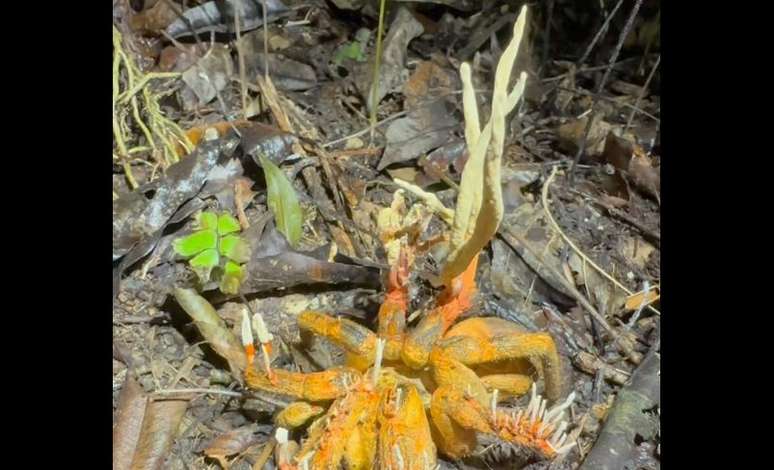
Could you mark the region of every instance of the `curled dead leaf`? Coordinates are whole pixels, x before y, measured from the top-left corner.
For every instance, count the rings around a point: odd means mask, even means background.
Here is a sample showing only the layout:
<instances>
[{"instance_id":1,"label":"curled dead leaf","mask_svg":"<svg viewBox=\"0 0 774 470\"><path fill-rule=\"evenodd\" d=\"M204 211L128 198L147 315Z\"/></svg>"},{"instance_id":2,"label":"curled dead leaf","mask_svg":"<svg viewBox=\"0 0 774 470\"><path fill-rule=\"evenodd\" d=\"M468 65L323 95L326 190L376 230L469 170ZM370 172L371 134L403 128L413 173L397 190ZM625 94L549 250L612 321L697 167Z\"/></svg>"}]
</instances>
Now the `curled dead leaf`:
<instances>
[{"instance_id":1,"label":"curled dead leaf","mask_svg":"<svg viewBox=\"0 0 774 470\"><path fill-rule=\"evenodd\" d=\"M228 464L226 457L242 453L251 446L259 442L259 436L255 434L256 426L251 424L224 433L212 440L204 450L205 455L219 461L222 467L227 468Z\"/></svg>"},{"instance_id":2,"label":"curled dead leaf","mask_svg":"<svg viewBox=\"0 0 774 470\"><path fill-rule=\"evenodd\" d=\"M145 415L140 436L130 470L157 470L163 468L173 442L177 435L178 429L188 405L188 400L176 399L168 399L150 402L146 407Z\"/></svg>"},{"instance_id":3,"label":"curled dead leaf","mask_svg":"<svg viewBox=\"0 0 774 470\"><path fill-rule=\"evenodd\" d=\"M141 431L147 403L147 398L138 382L134 378L130 369L126 374L125 380L118 399L115 423L113 429L113 470L128 470L131 466Z\"/></svg>"}]
</instances>

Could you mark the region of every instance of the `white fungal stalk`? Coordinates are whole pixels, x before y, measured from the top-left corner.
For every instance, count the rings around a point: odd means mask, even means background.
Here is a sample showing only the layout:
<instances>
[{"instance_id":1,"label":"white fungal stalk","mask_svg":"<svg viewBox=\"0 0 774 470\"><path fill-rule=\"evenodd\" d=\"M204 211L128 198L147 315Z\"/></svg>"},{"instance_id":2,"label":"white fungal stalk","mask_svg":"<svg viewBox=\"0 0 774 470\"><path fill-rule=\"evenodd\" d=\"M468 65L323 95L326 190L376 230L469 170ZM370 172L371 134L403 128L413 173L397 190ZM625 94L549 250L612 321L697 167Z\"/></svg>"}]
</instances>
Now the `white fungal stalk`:
<instances>
[{"instance_id":1,"label":"white fungal stalk","mask_svg":"<svg viewBox=\"0 0 774 470\"><path fill-rule=\"evenodd\" d=\"M499 390L498 389L494 389L492 394L491 403L491 410L493 422L497 423L497 402Z\"/></svg>"},{"instance_id":2,"label":"white fungal stalk","mask_svg":"<svg viewBox=\"0 0 774 470\"><path fill-rule=\"evenodd\" d=\"M252 322L252 329L254 329L261 347L262 355L265 369L268 375L272 376L271 365L271 361L269 351L270 344L273 339L273 335L269 332L261 314L257 313L253 315Z\"/></svg>"},{"instance_id":3,"label":"white fungal stalk","mask_svg":"<svg viewBox=\"0 0 774 470\"><path fill-rule=\"evenodd\" d=\"M380 375L384 349L386 342L386 340L379 338L376 342L375 363L373 368L372 383L374 387L377 385L378 379Z\"/></svg>"}]
</instances>

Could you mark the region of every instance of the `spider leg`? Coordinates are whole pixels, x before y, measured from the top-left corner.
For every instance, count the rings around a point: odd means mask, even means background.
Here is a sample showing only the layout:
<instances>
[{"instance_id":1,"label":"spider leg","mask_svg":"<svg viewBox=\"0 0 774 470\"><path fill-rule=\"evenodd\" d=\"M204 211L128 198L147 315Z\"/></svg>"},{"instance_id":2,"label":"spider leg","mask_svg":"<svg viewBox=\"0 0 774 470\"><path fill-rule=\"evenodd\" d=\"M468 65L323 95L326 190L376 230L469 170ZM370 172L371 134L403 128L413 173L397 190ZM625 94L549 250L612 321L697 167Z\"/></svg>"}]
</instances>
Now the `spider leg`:
<instances>
[{"instance_id":1,"label":"spider leg","mask_svg":"<svg viewBox=\"0 0 774 470\"><path fill-rule=\"evenodd\" d=\"M535 332L526 332L511 322L496 318L471 318L457 324L449 331L444 339L438 342L433 350L432 355L454 358L468 366L494 365L500 372L525 373L524 367L517 367L527 360L543 378L545 383L545 395L551 402L559 399L562 394L563 383L560 358L553 340L549 333ZM523 379L513 379L512 385L503 388L511 392L530 387ZM502 381L501 377L492 377L489 382ZM506 370L509 365L519 370Z\"/></svg>"},{"instance_id":2,"label":"spider leg","mask_svg":"<svg viewBox=\"0 0 774 470\"><path fill-rule=\"evenodd\" d=\"M477 445L477 432L493 434L494 432L486 417L486 409L491 398L484 384L472 370L456 359L434 355L431 361L434 378L438 386L432 396L430 410L431 417L437 433L437 442L441 451L452 458L460 458L470 454Z\"/></svg>"},{"instance_id":3,"label":"spider leg","mask_svg":"<svg viewBox=\"0 0 774 470\"><path fill-rule=\"evenodd\" d=\"M348 363L359 370L365 370L373 364L375 356L377 336L367 328L353 321L343 318L337 318L323 313L311 311L305 311L298 315L298 324L302 331L325 337L348 352Z\"/></svg>"},{"instance_id":4,"label":"spider leg","mask_svg":"<svg viewBox=\"0 0 774 470\"><path fill-rule=\"evenodd\" d=\"M574 393L563 403L547 410L547 401L535 393L534 384L532 388L533 395L528 406L517 414L515 410L508 412L498 407L496 394L487 392L484 382L476 376L475 372L456 359L434 354L430 360L439 386L432 395L430 411L433 423L437 432L439 449L452 458L460 458L470 454L477 446L477 432L495 436L500 440L531 449L548 458L567 451L572 445L562 446L566 438L564 431L568 425L563 419L565 410L574 399Z\"/></svg>"},{"instance_id":5,"label":"spider leg","mask_svg":"<svg viewBox=\"0 0 774 470\"><path fill-rule=\"evenodd\" d=\"M437 459L436 450L430 430L423 402L415 386L407 383L386 389L383 393L379 411L378 468L393 469L408 469L429 470L435 468Z\"/></svg>"},{"instance_id":6,"label":"spider leg","mask_svg":"<svg viewBox=\"0 0 774 470\"><path fill-rule=\"evenodd\" d=\"M298 399L316 402L336 399L346 393L351 385L360 379L361 375L357 370L344 367L309 373L294 372L281 369L274 370L272 379L256 365L252 365L245 369L245 381L248 388L293 397Z\"/></svg>"},{"instance_id":7,"label":"spider leg","mask_svg":"<svg viewBox=\"0 0 774 470\"><path fill-rule=\"evenodd\" d=\"M302 426L310 419L322 414L325 410L323 407L313 405L303 401L298 401L291 404L278 413L274 420L276 425L288 429L293 429Z\"/></svg>"},{"instance_id":8,"label":"spider leg","mask_svg":"<svg viewBox=\"0 0 774 470\"><path fill-rule=\"evenodd\" d=\"M300 463L306 461L311 470L327 470L339 467L343 459L352 469L370 469L376 452L376 418L379 402L379 394L371 387L359 385L347 394L334 402L325 416L320 418L310 426L307 439L294 459Z\"/></svg>"}]
</instances>

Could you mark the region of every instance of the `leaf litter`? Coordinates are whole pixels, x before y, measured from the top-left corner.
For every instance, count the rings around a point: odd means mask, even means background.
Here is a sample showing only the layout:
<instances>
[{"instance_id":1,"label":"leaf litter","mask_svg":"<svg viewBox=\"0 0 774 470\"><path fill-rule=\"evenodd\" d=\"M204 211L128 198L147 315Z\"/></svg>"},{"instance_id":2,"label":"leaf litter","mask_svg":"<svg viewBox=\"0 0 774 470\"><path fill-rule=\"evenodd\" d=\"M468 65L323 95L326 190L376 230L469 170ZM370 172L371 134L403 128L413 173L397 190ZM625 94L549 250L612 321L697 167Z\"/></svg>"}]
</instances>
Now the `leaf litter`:
<instances>
[{"instance_id":1,"label":"leaf litter","mask_svg":"<svg viewBox=\"0 0 774 470\"><path fill-rule=\"evenodd\" d=\"M379 124L371 137L368 127L378 9L364 2L341 1L311 6L297 2L269 0L268 37L264 38L261 2L206 2L186 7L182 2L147 2L137 12L127 4L113 12L121 58L115 77L118 130L114 135L114 344L132 358L114 392L114 468L248 468L259 461L273 466L270 420L275 406L258 397L236 402L245 355L239 336L243 309L261 313L273 335L272 367L309 371L342 362L341 350L321 342L303 350L294 315L306 308L320 308L371 325L379 304L389 256L376 236L379 211L391 205L396 189L403 188L407 206L431 196L453 210L462 172L471 159L466 151L459 63L471 59L475 99L484 117L493 107L486 99L511 23L517 7L506 2L495 10L470 1L397 2L388 9L376 108ZM516 109L521 127L507 124L499 178L503 189L503 220L495 239L482 250L477 313L511 319L530 329L551 331L566 359L578 395L576 413L585 418L578 449L562 464L576 469L593 448L606 416L594 411L608 405L658 340L660 281L660 83L658 71L658 2L639 11L635 31L598 96L591 90L592 68L606 65L624 22L614 22L580 64L581 52L570 48L594 36L604 14L595 9L577 15L574 6L554 10L549 51L543 52L545 6L536 6L525 51L536 56L518 61L511 75L528 74L527 102ZM175 241L194 232L196 215L210 211L233 215L252 254L245 264L245 277L236 294L224 294L214 282L196 292L196 276L174 250ZM421 297L435 289L443 259L459 245L438 243L416 260ZM489 448L462 462L439 461L442 468L514 468L518 457L505 449ZM646 443L615 443L644 465L659 464L658 436L648 430ZM430 241L446 223L436 210L421 238ZM573 171L570 163L584 140L586 149ZM396 184L397 177L420 191Z\"/></svg>"}]
</instances>

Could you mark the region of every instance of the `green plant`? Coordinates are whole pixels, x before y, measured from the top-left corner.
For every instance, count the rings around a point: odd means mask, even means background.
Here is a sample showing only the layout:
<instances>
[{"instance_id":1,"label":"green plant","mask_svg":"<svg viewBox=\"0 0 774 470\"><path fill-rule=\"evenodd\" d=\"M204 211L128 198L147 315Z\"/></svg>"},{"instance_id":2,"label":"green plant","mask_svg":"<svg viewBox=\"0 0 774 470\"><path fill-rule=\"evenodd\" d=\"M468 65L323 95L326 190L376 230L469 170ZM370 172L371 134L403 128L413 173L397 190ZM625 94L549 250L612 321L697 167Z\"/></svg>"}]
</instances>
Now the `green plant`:
<instances>
[{"instance_id":1,"label":"green plant","mask_svg":"<svg viewBox=\"0 0 774 470\"><path fill-rule=\"evenodd\" d=\"M299 201L292 184L280 168L263 155L259 153L259 159L265 175L267 188L267 204L274 217L277 228L286 238L293 247L297 245L303 233L303 213Z\"/></svg>"},{"instance_id":2,"label":"green plant","mask_svg":"<svg viewBox=\"0 0 774 470\"><path fill-rule=\"evenodd\" d=\"M226 211L218 215L214 212L200 212L197 217L195 232L187 236L176 239L173 243L174 251L181 256L189 259L189 264L203 285L211 280L219 280L220 290L225 293L232 294L238 293L239 287L245 276L245 270L242 264L247 262L250 256L248 244L237 234L241 229L238 221Z\"/></svg>"}]
</instances>

